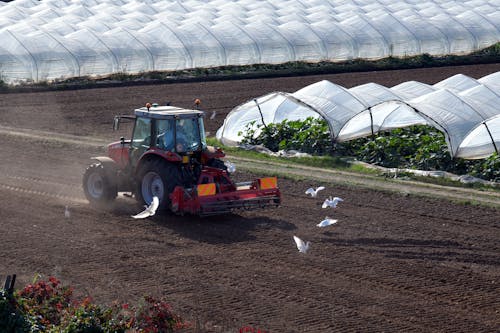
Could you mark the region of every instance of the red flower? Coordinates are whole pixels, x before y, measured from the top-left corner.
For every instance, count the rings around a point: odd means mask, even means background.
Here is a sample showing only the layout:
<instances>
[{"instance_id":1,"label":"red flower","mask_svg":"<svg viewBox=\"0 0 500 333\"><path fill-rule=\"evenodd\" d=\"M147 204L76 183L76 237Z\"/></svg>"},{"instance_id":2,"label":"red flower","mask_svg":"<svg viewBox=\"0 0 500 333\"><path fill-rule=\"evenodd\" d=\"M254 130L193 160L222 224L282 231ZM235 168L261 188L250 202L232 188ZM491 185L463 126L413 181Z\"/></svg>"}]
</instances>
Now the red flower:
<instances>
[{"instance_id":1,"label":"red flower","mask_svg":"<svg viewBox=\"0 0 500 333\"><path fill-rule=\"evenodd\" d=\"M49 281L52 285L52 287L56 288L60 283L60 281L54 277L52 275L50 278L49 276Z\"/></svg>"},{"instance_id":2,"label":"red flower","mask_svg":"<svg viewBox=\"0 0 500 333\"><path fill-rule=\"evenodd\" d=\"M63 307L61 303L59 302L58 301L55 305L56 309L60 312L62 311Z\"/></svg>"}]
</instances>

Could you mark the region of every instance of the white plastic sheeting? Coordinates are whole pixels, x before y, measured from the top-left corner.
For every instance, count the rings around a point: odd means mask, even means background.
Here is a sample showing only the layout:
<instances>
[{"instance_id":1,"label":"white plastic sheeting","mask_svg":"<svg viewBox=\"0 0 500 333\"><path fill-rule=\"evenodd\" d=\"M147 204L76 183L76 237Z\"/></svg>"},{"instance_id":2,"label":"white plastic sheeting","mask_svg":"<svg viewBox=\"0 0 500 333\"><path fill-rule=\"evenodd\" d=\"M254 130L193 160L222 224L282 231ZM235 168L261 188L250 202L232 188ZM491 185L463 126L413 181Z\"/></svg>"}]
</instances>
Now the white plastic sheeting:
<instances>
[{"instance_id":1,"label":"white plastic sheeting","mask_svg":"<svg viewBox=\"0 0 500 333\"><path fill-rule=\"evenodd\" d=\"M427 53L432 55L463 54L489 46L500 41L500 0L466 0L460 1L438 0L402 0L398 1L376 0L315 0L309 1L293 0L94 0L16 0L8 3L0 2L0 78L9 83L47 81L84 75L99 76L115 73L137 73L147 71L168 71L192 68L297 61L339 61L358 58L375 59L390 56L409 56Z\"/></svg>"},{"instance_id":2,"label":"white plastic sheeting","mask_svg":"<svg viewBox=\"0 0 500 333\"><path fill-rule=\"evenodd\" d=\"M217 132L216 137L227 145L235 145L240 142L248 126L258 127L272 123L278 123L284 120L302 120L308 117L323 117L328 123L332 140L340 142L373 135L378 132L414 125L428 125L433 126L443 132L451 155L466 158L482 158L496 151L500 137L500 90L499 71L477 80L461 74L456 75L439 82L432 86L414 81L405 82L391 88L372 83L364 84L348 89L327 81L321 81L302 88L294 93L274 92L247 102L233 109L226 118L223 125Z\"/></svg>"},{"instance_id":3,"label":"white plastic sheeting","mask_svg":"<svg viewBox=\"0 0 500 333\"><path fill-rule=\"evenodd\" d=\"M464 139L458 149L456 155L458 157L474 159L484 158L496 152L500 152L500 114L490 118L476 126Z\"/></svg>"}]
</instances>

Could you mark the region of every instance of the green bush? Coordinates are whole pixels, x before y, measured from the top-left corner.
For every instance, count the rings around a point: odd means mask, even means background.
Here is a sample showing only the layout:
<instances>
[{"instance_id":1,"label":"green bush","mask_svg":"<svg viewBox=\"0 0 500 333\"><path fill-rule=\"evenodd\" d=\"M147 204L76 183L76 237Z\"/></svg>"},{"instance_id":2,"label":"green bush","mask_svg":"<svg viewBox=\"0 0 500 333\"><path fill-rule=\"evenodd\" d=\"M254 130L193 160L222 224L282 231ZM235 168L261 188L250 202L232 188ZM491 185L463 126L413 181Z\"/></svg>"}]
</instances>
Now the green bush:
<instances>
[{"instance_id":1,"label":"green bush","mask_svg":"<svg viewBox=\"0 0 500 333\"><path fill-rule=\"evenodd\" d=\"M280 123L273 123L266 126L261 125L257 125L253 122L247 125L242 143L254 145L262 145L275 152L282 150L295 150L316 155L327 155L333 153L334 147L330 135L330 131L327 122L322 119L309 117L303 121L284 121Z\"/></svg>"},{"instance_id":2,"label":"green bush","mask_svg":"<svg viewBox=\"0 0 500 333\"><path fill-rule=\"evenodd\" d=\"M479 160L472 164L470 168L470 174L479 178L486 179L493 181L500 182L500 156L496 153L483 160Z\"/></svg>"},{"instance_id":3,"label":"green bush","mask_svg":"<svg viewBox=\"0 0 500 333\"><path fill-rule=\"evenodd\" d=\"M2 289L0 289L0 332L22 333L30 331L30 327L29 323L21 313L20 313L16 299L13 296Z\"/></svg>"}]
</instances>

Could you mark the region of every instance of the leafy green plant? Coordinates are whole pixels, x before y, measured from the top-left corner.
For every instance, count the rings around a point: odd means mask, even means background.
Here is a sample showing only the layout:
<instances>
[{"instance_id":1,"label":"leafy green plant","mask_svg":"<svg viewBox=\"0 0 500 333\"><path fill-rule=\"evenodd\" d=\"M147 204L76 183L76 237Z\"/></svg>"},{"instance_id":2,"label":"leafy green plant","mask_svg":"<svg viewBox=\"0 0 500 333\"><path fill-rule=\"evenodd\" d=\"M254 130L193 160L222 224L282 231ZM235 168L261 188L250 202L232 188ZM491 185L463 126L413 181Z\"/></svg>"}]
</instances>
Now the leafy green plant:
<instances>
[{"instance_id":1,"label":"leafy green plant","mask_svg":"<svg viewBox=\"0 0 500 333\"><path fill-rule=\"evenodd\" d=\"M479 160L471 165L470 170L470 174L479 178L486 179L493 181L500 182L500 157L498 153L494 153L494 154L483 160Z\"/></svg>"},{"instance_id":2,"label":"leafy green plant","mask_svg":"<svg viewBox=\"0 0 500 333\"><path fill-rule=\"evenodd\" d=\"M286 120L280 123L264 126L251 123L239 134L243 136L242 144L262 145L273 151L294 149L315 155L328 155L333 157L350 156L365 162L391 168L401 168L445 171L457 174L468 174L487 180L500 181L500 158L496 153L484 160L467 160L455 158L451 158L443 133L433 127L421 125L395 129L391 131L380 133L373 137L357 139L347 142L333 144L326 121L322 119L308 118L303 121L290 121Z\"/></svg>"},{"instance_id":3,"label":"leafy green plant","mask_svg":"<svg viewBox=\"0 0 500 333\"><path fill-rule=\"evenodd\" d=\"M0 332L9 332L16 333L29 332L30 326L29 322L25 318L19 310L17 301L13 296L4 290L0 288Z\"/></svg>"},{"instance_id":4,"label":"leafy green plant","mask_svg":"<svg viewBox=\"0 0 500 333\"><path fill-rule=\"evenodd\" d=\"M309 117L302 121L284 121L280 123L272 123L265 126L260 124L256 125L254 121L247 125L244 132L244 136L242 143L254 145L262 145L273 151L286 150L296 150L307 153L318 155L324 155L331 154L334 148L327 122L323 119Z\"/></svg>"}]
</instances>

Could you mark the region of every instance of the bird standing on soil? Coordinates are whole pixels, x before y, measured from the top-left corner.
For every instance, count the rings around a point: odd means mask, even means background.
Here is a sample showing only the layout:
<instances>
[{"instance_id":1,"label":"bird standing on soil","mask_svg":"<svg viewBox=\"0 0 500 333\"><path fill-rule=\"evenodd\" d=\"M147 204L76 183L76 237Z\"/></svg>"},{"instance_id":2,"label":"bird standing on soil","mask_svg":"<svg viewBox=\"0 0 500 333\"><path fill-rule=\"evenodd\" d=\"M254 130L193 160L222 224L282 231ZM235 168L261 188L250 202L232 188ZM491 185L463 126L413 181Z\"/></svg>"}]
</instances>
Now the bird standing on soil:
<instances>
[{"instance_id":1,"label":"bird standing on soil","mask_svg":"<svg viewBox=\"0 0 500 333\"><path fill-rule=\"evenodd\" d=\"M338 204L338 203L343 202L343 199L338 197L333 197L332 199L331 195L329 198L325 199L324 203L322 204L322 208L333 207L331 208L336 208Z\"/></svg>"},{"instance_id":2,"label":"bird standing on soil","mask_svg":"<svg viewBox=\"0 0 500 333\"><path fill-rule=\"evenodd\" d=\"M65 208L65 213L64 211L65 218L70 218L71 216L71 215L68 205L66 205Z\"/></svg>"},{"instance_id":3,"label":"bird standing on soil","mask_svg":"<svg viewBox=\"0 0 500 333\"><path fill-rule=\"evenodd\" d=\"M328 217L324 217L326 218L318 224L316 225L319 227L326 227L334 224L338 222L338 220L336 219L332 219Z\"/></svg>"},{"instance_id":4,"label":"bird standing on soil","mask_svg":"<svg viewBox=\"0 0 500 333\"><path fill-rule=\"evenodd\" d=\"M301 239L298 237L294 235L293 237L299 252L303 253L307 253L310 247L310 243L309 241L305 242Z\"/></svg>"},{"instance_id":5,"label":"bird standing on soil","mask_svg":"<svg viewBox=\"0 0 500 333\"><path fill-rule=\"evenodd\" d=\"M324 186L320 186L315 189L314 188L310 188L305 191L305 194L310 194L313 198L317 197L319 191L324 190L325 188Z\"/></svg>"},{"instance_id":6,"label":"bird standing on soil","mask_svg":"<svg viewBox=\"0 0 500 333\"><path fill-rule=\"evenodd\" d=\"M146 207L146 209L142 212L138 214L131 216L136 219L141 219L149 217L155 215L156 211L159 206L159 201L158 197L154 196L152 201L150 205Z\"/></svg>"}]
</instances>

